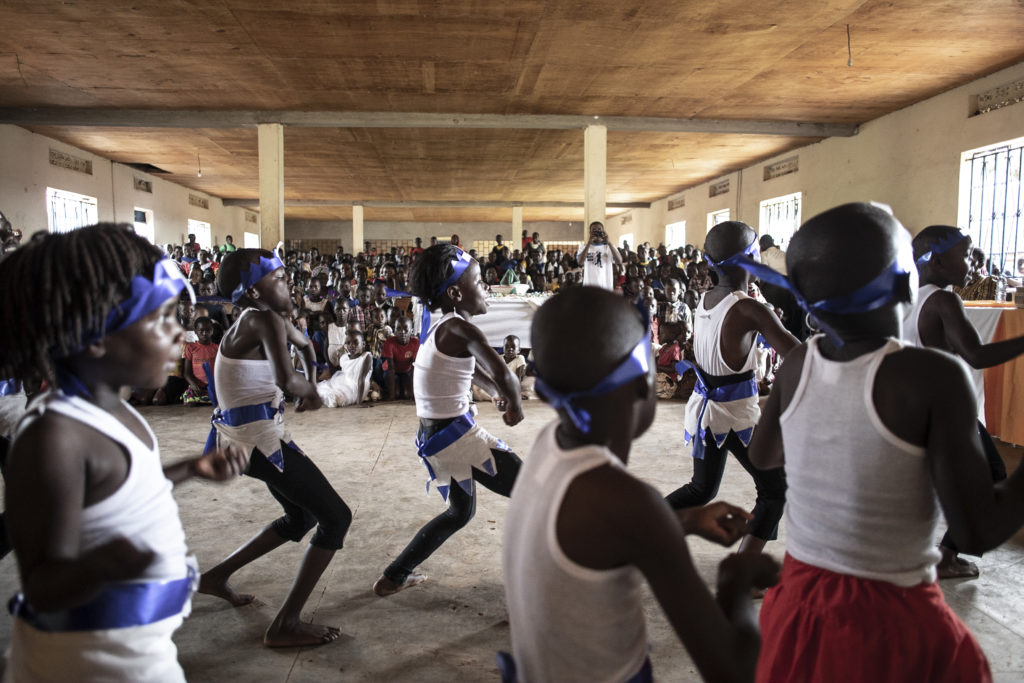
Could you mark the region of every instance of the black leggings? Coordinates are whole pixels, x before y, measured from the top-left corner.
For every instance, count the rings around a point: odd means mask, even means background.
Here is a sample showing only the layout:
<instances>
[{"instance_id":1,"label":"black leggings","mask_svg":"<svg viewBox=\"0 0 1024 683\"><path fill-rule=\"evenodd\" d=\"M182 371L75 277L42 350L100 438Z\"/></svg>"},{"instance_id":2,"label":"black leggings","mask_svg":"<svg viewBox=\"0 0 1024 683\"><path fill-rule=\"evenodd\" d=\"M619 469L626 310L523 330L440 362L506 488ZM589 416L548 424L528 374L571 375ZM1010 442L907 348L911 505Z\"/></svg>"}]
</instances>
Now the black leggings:
<instances>
[{"instance_id":1,"label":"black leggings","mask_svg":"<svg viewBox=\"0 0 1024 683\"><path fill-rule=\"evenodd\" d=\"M694 458L694 473L690 482L668 495L666 499L674 510L705 505L716 497L723 476L728 452L732 453L754 480L757 494L755 506L752 513L755 518L748 524L750 535L766 541L777 539L778 525L784 511L786 486L785 472L782 467L766 470L759 470L749 460L748 449L734 432L730 432L720 448L715 444L714 437L709 434L706 444L704 460Z\"/></svg>"},{"instance_id":2,"label":"black leggings","mask_svg":"<svg viewBox=\"0 0 1024 683\"><path fill-rule=\"evenodd\" d=\"M450 537L469 522L475 514L476 491L475 482L479 483L488 489L508 498L510 494L522 463L516 454L491 448L496 463L496 472L493 476L473 467L472 494L468 494L452 479L449 491L448 508L421 528L402 552L383 572L385 577L397 584L401 584L415 568L423 562ZM421 426L421 437L426 438L423 432Z\"/></svg>"},{"instance_id":3,"label":"black leggings","mask_svg":"<svg viewBox=\"0 0 1024 683\"><path fill-rule=\"evenodd\" d=\"M1007 474L1005 465L990 435L984 425L979 421L977 425L983 449L992 479L994 484L1007 479ZM940 544L956 553L958 549L947 530Z\"/></svg>"},{"instance_id":4,"label":"black leggings","mask_svg":"<svg viewBox=\"0 0 1024 683\"><path fill-rule=\"evenodd\" d=\"M310 542L314 546L328 550L339 550L352 520L351 511L312 460L297 450L282 442L281 446L284 459L284 472L280 471L257 449L253 450L247 475L264 482L274 497L282 506L285 514L271 523L275 532L286 539L297 543L314 526L319 525Z\"/></svg>"}]
</instances>

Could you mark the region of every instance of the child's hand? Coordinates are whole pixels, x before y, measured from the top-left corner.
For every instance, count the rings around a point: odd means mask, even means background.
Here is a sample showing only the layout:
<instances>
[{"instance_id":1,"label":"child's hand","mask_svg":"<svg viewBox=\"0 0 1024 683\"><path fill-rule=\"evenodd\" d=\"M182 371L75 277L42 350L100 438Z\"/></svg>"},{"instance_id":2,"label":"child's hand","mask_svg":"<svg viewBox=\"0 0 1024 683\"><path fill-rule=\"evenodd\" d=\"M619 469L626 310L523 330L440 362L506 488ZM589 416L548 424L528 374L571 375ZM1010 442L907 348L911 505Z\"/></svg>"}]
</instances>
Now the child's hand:
<instances>
[{"instance_id":1,"label":"child's hand","mask_svg":"<svg viewBox=\"0 0 1024 683\"><path fill-rule=\"evenodd\" d=\"M217 449L195 460L193 465L195 476L214 481L225 481L243 474L248 467L249 457L244 451L236 446L232 445L224 449Z\"/></svg>"},{"instance_id":2,"label":"child's hand","mask_svg":"<svg viewBox=\"0 0 1024 683\"><path fill-rule=\"evenodd\" d=\"M728 547L748 533L747 522L753 519L753 515L738 507L723 501L719 501L702 507L681 510L677 512L685 533L696 535L709 541Z\"/></svg>"},{"instance_id":3,"label":"child's hand","mask_svg":"<svg viewBox=\"0 0 1024 683\"><path fill-rule=\"evenodd\" d=\"M88 551L86 563L92 573L106 581L116 581L127 580L136 578L152 563L156 556L155 551L138 548L127 539L122 537L115 538Z\"/></svg>"},{"instance_id":4,"label":"child's hand","mask_svg":"<svg viewBox=\"0 0 1024 683\"><path fill-rule=\"evenodd\" d=\"M725 558L720 564L718 570L718 589L720 593L731 588L739 588L745 590L749 587L760 589L766 589L778 583L781 566L775 559L768 555L761 553L735 553Z\"/></svg>"}]
</instances>

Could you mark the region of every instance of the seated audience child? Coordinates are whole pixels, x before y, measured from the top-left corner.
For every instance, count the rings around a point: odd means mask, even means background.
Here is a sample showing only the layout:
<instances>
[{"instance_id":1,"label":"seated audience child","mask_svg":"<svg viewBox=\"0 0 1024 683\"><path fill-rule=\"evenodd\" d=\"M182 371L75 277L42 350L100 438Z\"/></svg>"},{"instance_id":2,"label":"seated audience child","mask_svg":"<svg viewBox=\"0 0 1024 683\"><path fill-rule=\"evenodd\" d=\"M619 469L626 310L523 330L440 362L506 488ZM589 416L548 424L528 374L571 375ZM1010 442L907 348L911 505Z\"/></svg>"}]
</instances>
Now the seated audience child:
<instances>
[{"instance_id":1,"label":"seated audience child","mask_svg":"<svg viewBox=\"0 0 1024 683\"><path fill-rule=\"evenodd\" d=\"M188 550L171 487L191 476L222 480L242 473L247 460L239 450L219 451L163 468L156 438L144 419L118 396L126 385L154 388L164 383L168 364L177 359L184 334L175 316L178 295L188 287L179 269L128 225L104 224L36 238L6 257L0 266L0 291L20 293L0 299L0 377L44 378L52 391L34 402L16 433L6 470L6 526L16 554L22 590L9 605L14 616L4 678L13 681L185 681L171 636L188 613L197 570ZM59 311L60 315L39 315L40 311Z\"/></svg>"},{"instance_id":2,"label":"seated audience child","mask_svg":"<svg viewBox=\"0 0 1024 683\"><path fill-rule=\"evenodd\" d=\"M983 345L978 333L966 316L962 301L953 288L964 284L969 276L969 260L972 254L972 239L952 226L930 226L921 231L912 241L921 284L915 304L910 310L904 322L904 340L917 346L940 349L955 354L974 369L988 368L1006 362L1024 353L1024 336ZM961 559L951 535L948 531L940 543L942 558L937 568L939 578L962 578L979 576L977 564ZM1006 478L1005 465L984 425L979 420L978 430L993 481L998 482Z\"/></svg>"},{"instance_id":3,"label":"seated audience child","mask_svg":"<svg viewBox=\"0 0 1024 683\"><path fill-rule=\"evenodd\" d=\"M195 319L194 328L197 338L196 342L186 343L184 352L183 375L189 386L185 391L182 397L183 403L191 406L210 405L210 399L207 391L208 377L203 363L208 363L212 370L217 353L218 345L212 341L212 337L214 329L213 322L209 317L204 316Z\"/></svg>"},{"instance_id":4,"label":"seated audience child","mask_svg":"<svg viewBox=\"0 0 1024 683\"><path fill-rule=\"evenodd\" d=\"M338 368L329 378L317 383L317 392L325 407L331 408L364 403L370 397L370 376L372 368L372 356L366 349L362 334L357 332L347 334L345 344L346 354L339 358Z\"/></svg>"},{"instance_id":5,"label":"seated audience child","mask_svg":"<svg viewBox=\"0 0 1024 683\"><path fill-rule=\"evenodd\" d=\"M696 380L695 372L691 369L685 371L681 378L676 367L681 361L695 362L692 344L690 340L691 333L688 324L684 319L678 322L663 323L659 330L661 346L657 353L656 364L657 373L656 384L658 397L667 399L672 398L689 399Z\"/></svg>"},{"instance_id":6,"label":"seated audience child","mask_svg":"<svg viewBox=\"0 0 1024 683\"><path fill-rule=\"evenodd\" d=\"M664 301L658 306L658 318L660 322L674 322L685 321L692 329L692 312L682 299L686 290L679 279L674 277L664 280Z\"/></svg>"},{"instance_id":7,"label":"seated audience child","mask_svg":"<svg viewBox=\"0 0 1024 683\"><path fill-rule=\"evenodd\" d=\"M514 487L507 515L502 556L514 662L503 656L503 681L651 681L652 673L640 584L646 580L700 673L707 680L751 680L757 659L759 644L757 618L749 596L752 586L767 587L775 581L779 566L765 554L730 555L718 567L717 598L707 589L689 554L684 536L690 532L729 546L745 533L746 512L724 502L676 513L655 490L626 471L632 442L650 427L656 410L653 366L644 316L620 295L585 286L558 295L541 306L534 319L532 338L538 393L558 411L558 417L542 429ZM598 340L602 343L566 344L566 339Z\"/></svg>"},{"instance_id":8,"label":"seated audience child","mask_svg":"<svg viewBox=\"0 0 1024 683\"><path fill-rule=\"evenodd\" d=\"M348 303L344 301L339 301L335 309L335 320L327 325L326 342L327 346L326 355L327 362L332 369L339 367L341 357L345 352L346 338L347 334L346 328L349 311Z\"/></svg>"},{"instance_id":9,"label":"seated audience child","mask_svg":"<svg viewBox=\"0 0 1024 683\"><path fill-rule=\"evenodd\" d=\"M406 399L414 399L413 378L413 366L419 347L419 340L412 335L413 325L411 320L400 316L395 329L395 334L387 339L382 348L381 359L387 363L385 378L385 398L389 400Z\"/></svg>"},{"instance_id":10,"label":"seated audience child","mask_svg":"<svg viewBox=\"0 0 1024 683\"><path fill-rule=\"evenodd\" d=\"M732 453L754 480L757 495L749 534L740 546L740 551L760 551L767 541L775 539L785 503L785 476L782 470L762 471L752 466L748 458L747 447L760 414L757 383L754 377L757 353L756 340L760 334L783 354L798 343L782 326L772 310L747 296L748 274L739 264L758 254L757 234L745 223L730 221L717 224L708 233L705 244L706 255L715 268L718 284L703 295L695 316L693 342L696 361L693 368L699 378L687 405L684 421L684 442L692 444L693 474L690 482L666 497L674 509L680 509L709 502L718 492L728 454Z\"/></svg>"},{"instance_id":11,"label":"seated audience child","mask_svg":"<svg viewBox=\"0 0 1024 683\"><path fill-rule=\"evenodd\" d=\"M768 592L760 614L764 645L758 665L758 681L991 681L988 664L974 637L946 604L936 581L935 565L941 556L933 544L940 511L944 512L955 544L967 553L994 548L1019 530L1024 519L1024 468L1019 467L1006 481L993 485L979 439L973 391L962 363L945 353L901 345L902 304L912 303L917 277L909 235L889 212L873 204L846 204L813 217L794 234L786 257L791 289L824 331L790 353L779 372L751 444L751 459L758 468L785 467L789 486L786 507L787 550L780 585Z\"/></svg>"}]
</instances>

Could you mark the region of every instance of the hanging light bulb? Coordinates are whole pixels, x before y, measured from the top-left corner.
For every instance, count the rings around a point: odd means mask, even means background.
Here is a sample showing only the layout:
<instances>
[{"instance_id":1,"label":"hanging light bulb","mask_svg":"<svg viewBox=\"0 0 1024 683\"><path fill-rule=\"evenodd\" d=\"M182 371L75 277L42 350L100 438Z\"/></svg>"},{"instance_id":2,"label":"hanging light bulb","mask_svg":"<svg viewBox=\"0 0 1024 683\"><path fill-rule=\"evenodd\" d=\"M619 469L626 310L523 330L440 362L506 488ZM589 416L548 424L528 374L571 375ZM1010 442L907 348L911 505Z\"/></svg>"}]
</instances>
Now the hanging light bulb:
<instances>
[{"instance_id":1,"label":"hanging light bulb","mask_svg":"<svg viewBox=\"0 0 1024 683\"><path fill-rule=\"evenodd\" d=\"M202 176L201 164L200 155L197 149L197 178L201 178Z\"/></svg>"}]
</instances>

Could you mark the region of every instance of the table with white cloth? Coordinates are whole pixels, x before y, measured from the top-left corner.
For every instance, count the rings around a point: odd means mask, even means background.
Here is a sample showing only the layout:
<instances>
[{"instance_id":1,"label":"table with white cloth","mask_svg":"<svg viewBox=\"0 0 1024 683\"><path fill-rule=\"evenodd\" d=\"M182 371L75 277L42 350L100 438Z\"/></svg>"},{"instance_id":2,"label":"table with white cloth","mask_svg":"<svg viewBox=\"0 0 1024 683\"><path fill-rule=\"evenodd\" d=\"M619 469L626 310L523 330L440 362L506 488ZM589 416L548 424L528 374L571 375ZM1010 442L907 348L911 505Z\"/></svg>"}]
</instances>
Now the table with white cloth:
<instances>
[{"instance_id":1,"label":"table with white cloth","mask_svg":"<svg viewBox=\"0 0 1024 683\"><path fill-rule=\"evenodd\" d=\"M551 296L531 296L523 297L515 296L491 297L487 299L488 310L486 314L474 317L472 321L484 334L492 347L499 348L503 346L505 337L511 334L519 337L521 346L527 348L531 347L530 329L535 311Z\"/></svg>"},{"instance_id":2,"label":"table with white cloth","mask_svg":"<svg viewBox=\"0 0 1024 683\"><path fill-rule=\"evenodd\" d=\"M975 370L971 372L979 402L979 416L992 436L1008 443L1019 445L1024 444L1024 420L1016 419L1020 412L1014 406L1024 406L1024 357L1018 357L1008 362L983 371ZM983 344L999 341L1024 335L1024 310L991 302L981 303L967 302L965 308L968 319L976 328Z\"/></svg>"}]
</instances>

